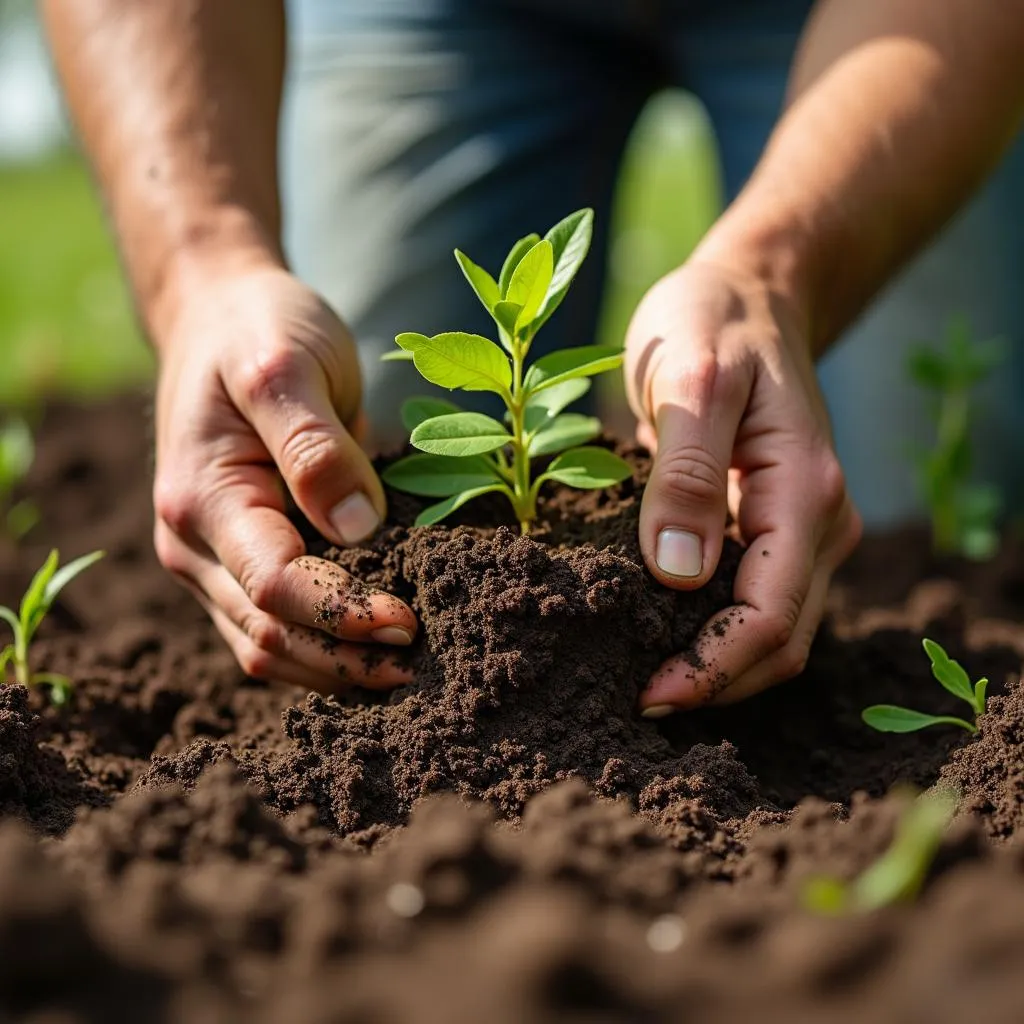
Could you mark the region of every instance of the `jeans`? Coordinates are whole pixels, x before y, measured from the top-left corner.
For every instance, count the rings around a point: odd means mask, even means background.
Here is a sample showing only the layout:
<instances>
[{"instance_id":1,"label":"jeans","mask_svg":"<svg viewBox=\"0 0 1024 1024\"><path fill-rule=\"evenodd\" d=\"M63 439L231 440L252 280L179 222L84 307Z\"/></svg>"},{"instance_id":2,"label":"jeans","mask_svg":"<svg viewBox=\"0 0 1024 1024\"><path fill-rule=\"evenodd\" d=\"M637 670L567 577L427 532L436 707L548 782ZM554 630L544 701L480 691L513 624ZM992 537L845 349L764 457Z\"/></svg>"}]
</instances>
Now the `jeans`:
<instances>
[{"instance_id":1,"label":"jeans","mask_svg":"<svg viewBox=\"0 0 1024 1024\"><path fill-rule=\"evenodd\" d=\"M638 112L653 93L668 86L689 89L704 103L717 136L726 196L732 198L752 171L780 111L789 65L812 0L290 0L291 61L282 138L282 168L287 248L297 273L325 295L351 327L361 348L368 415L378 432L393 428L401 400L426 388L409 365L378 362L401 330L431 333L455 329L491 334L491 322L463 280L450 253L456 245L495 273L512 241L531 230L542 232L574 208L590 205L597 211L594 251L562 307L539 337L535 351L592 341L603 279L609 212L620 156ZM917 513L920 504L906 451L929 438L927 408L903 372L907 347L916 342L940 339L950 313L965 313L981 338L999 333L1016 342L1024 319L1022 291L1013 276L1024 241L1024 147L1018 145L983 192L893 285L822 363L820 373L850 491L870 526L888 524ZM978 427L980 471L1016 495L1024 482L1024 469L1006 452L1024 424L1024 366L1015 346L1011 361L986 385Z\"/></svg>"}]
</instances>

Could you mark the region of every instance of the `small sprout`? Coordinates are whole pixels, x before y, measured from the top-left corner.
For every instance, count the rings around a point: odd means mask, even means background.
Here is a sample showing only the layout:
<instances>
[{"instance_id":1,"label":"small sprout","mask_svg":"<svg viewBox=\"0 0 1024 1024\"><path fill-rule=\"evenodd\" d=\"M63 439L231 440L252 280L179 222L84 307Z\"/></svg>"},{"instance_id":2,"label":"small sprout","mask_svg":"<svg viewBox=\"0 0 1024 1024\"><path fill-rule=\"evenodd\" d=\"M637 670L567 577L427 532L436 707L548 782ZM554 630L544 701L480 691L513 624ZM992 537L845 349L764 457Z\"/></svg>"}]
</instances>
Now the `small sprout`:
<instances>
[{"instance_id":1,"label":"small sprout","mask_svg":"<svg viewBox=\"0 0 1024 1024\"><path fill-rule=\"evenodd\" d=\"M628 478L630 465L609 450L587 444L599 436L602 427L596 418L563 411L588 391L593 377L621 366L622 350L608 346L588 345L549 353L527 366L526 359L537 332L559 306L589 249L594 212L584 208L565 218L543 237L528 235L513 245L497 280L457 249L454 255L471 288L494 319L501 346L479 335L451 331L431 337L411 332L396 337L398 348L384 359L411 360L425 380L451 390L490 391L500 396L506 408L504 422L436 398L414 398L404 404L401 415L417 453L393 463L382 476L390 486L417 495L443 499L421 511L415 525L435 524L472 499L490 493L502 493L510 502L524 534L536 517L537 492L550 480L579 488L600 489ZM533 477L530 460L555 455L545 472Z\"/></svg>"},{"instance_id":2,"label":"small sprout","mask_svg":"<svg viewBox=\"0 0 1024 1024\"><path fill-rule=\"evenodd\" d=\"M34 460L35 450L32 434L28 424L21 417L10 417L0 427L0 508L3 530L11 540L18 541L30 531L39 520L37 507L28 499L12 503L12 496L16 487L26 476Z\"/></svg>"},{"instance_id":3,"label":"small sprout","mask_svg":"<svg viewBox=\"0 0 1024 1024\"><path fill-rule=\"evenodd\" d=\"M997 522L1003 503L996 486L971 482L973 456L970 435L973 391L1005 357L1005 346L1002 339L991 339L982 343L973 342L967 322L960 318L950 321L944 350L922 345L911 352L907 372L919 386L934 396L935 441L932 447L917 454L915 459L919 485L929 508L933 545L937 551L982 560L990 558L998 546Z\"/></svg>"},{"instance_id":4,"label":"small sprout","mask_svg":"<svg viewBox=\"0 0 1024 1024\"><path fill-rule=\"evenodd\" d=\"M52 550L43 566L37 571L23 597L17 614L10 608L0 605L0 618L6 621L13 631L14 641L0 651L0 673L4 672L8 663L13 664L16 683L28 686L43 684L50 686L51 702L56 705L65 704L69 696L71 681L65 676L54 673L33 671L29 662L29 649L36 632L59 594L67 584L102 557L104 552L96 551L80 557L60 568L58 550Z\"/></svg>"},{"instance_id":5,"label":"small sprout","mask_svg":"<svg viewBox=\"0 0 1024 1024\"><path fill-rule=\"evenodd\" d=\"M807 880L802 893L802 902L807 909L829 916L874 910L900 902L910 902L916 897L924 883L958 803L957 793L947 788L937 788L923 794L910 804L900 819L892 843L883 855L849 884L833 877L822 876Z\"/></svg>"},{"instance_id":6,"label":"small sprout","mask_svg":"<svg viewBox=\"0 0 1024 1024\"><path fill-rule=\"evenodd\" d=\"M946 690L969 704L974 713L974 720L970 721L954 716L936 716L893 705L874 705L861 712L865 723L881 732L905 733L916 731L934 725L956 725L973 734L978 733L977 718L984 712L988 682L987 678L982 678L972 685L966 672L957 661L950 659L941 645L927 638L923 640L923 646L930 660L933 676Z\"/></svg>"}]
</instances>

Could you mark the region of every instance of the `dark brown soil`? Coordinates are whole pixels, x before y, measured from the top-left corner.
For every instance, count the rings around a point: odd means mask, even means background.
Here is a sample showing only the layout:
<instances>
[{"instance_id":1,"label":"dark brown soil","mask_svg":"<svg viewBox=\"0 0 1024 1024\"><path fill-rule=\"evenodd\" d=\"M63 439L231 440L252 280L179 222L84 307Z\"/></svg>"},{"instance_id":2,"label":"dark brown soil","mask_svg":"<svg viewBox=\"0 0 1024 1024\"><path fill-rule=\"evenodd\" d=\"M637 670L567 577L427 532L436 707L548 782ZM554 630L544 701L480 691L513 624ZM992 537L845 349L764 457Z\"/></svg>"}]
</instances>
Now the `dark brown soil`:
<instances>
[{"instance_id":1,"label":"dark brown soil","mask_svg":"<svg viewBox=\"0 0 1024 1024\"><path fill-rule=\"evenodd\" d=\"M693 598L659 589L641 568L634 535L644 471L610 496L562 492L548 502L538 541L483 527L501 508L470 510L461 527L408 531L415 502L395 495L394 524L369 549L330 553L348 569L412 602L423 623L414 684L387 696L356 693L339 701L243 679L198 608L164 576L151 555L144 402L51 410L30 485L45 521L20 551L0 547L0 601L12 603L52 543L69 557L102 546L110 556L66 591L38 640L38 662L77 680L72 704L57 711L19 687L0 688L0 1021L393 1022L1020 1021L1024 999L1024 850L1016 839L1024 810L1024 694L1018 678L1024 647L1024 547L1013 539L988 567L933 562L919 530L868 541L833 589L831 614L802 677L741 706L650 723L635 716L636 693L651 670L726 602L737 551L730 547L716 582ZM901 805L891 786L944 780L960 788L964 803L919 902L861 918L820 918L801 908L801 885L810 874L854 875L886 847ZM859 721L862 707L880 700L951 712L956 702L931 682L919 638L927 632L977 675L988 674L994 694L977 740L951 729L882 737Z\"/></svg>"}]
</instances>

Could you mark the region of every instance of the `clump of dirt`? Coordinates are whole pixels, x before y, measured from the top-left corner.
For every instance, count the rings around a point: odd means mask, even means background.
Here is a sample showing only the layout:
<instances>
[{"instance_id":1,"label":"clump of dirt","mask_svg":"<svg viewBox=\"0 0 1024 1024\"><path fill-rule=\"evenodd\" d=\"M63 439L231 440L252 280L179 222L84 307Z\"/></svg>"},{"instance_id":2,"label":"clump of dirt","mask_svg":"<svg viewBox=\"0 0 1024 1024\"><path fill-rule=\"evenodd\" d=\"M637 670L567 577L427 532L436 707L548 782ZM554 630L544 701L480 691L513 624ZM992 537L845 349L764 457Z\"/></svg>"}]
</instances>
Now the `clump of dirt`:
<instances>
[{"instance_id":1,"label":"clump of dirt","mask_svg":"<svg viewBox=\"0 0 1024 1024\"><path fill-rule=\"evenodd\" d=\"M39 716L30 709L28 690L22 686L0 685L0 817L20 818L44 834L57 835L69 828L79 804L96 805L105 802L100 792L88 785L80 773L69 767L59 752L39 744L41 725Z\"/></svg>"}]
</instances>

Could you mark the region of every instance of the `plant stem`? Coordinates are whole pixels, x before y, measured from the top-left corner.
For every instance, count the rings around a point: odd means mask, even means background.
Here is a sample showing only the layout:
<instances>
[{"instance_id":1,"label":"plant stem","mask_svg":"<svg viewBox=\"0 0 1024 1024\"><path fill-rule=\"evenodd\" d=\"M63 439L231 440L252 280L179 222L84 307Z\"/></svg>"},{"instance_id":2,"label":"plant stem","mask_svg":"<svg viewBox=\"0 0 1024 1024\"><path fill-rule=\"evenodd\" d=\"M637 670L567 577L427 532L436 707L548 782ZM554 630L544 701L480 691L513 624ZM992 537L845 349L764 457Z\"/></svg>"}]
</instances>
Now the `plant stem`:
<instances>
[{"instance_id":1,"label":"plant stem","mask_svg":"<svg viewBox=\"0 0 1024 1024\"><path fill-rule=\"evenodd\" d=\"M529 460L525 435L525 405L522 392L524 355L528 344L514 337L512 354L513 362L512 402L510 409L513 439L512 448L513 490L515 496L515 510L522 534L527 534L535 514L535 510L530 490L529 467Z\"/></svg>"}]
</instances>

